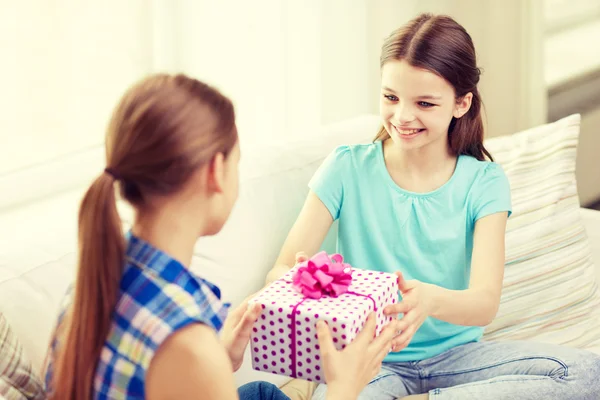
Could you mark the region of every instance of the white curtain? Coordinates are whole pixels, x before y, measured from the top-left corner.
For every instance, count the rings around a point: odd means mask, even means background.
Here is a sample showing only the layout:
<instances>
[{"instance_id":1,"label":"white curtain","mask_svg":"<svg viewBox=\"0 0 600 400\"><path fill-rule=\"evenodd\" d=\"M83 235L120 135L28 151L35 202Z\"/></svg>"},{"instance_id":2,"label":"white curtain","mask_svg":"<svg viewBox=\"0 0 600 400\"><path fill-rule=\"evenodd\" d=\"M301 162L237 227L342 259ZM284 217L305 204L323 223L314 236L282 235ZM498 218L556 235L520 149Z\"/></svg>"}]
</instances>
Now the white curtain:
<instances>
[{"instance_id":1,"label":"white curtain","mask_svg":"<svg viewBox=\"0 0 600 400\"><path fill-rule=\"evenodd\" d=\"M513 90L532 70L521 43L523 29L509 35L509 43L501 42L503 35L491 35L486 26L501 28L501 23L490 24L499 11L508 17L523 14L522 9L534 0L508 0L496 8L491 2L431 0L252 0L109 0L100 2L89 0L0 0L0 48L3 54L0 72L0 208L86 183L101 170L103 161L102 143L109 116L119 97L130 84L151 72L183 72L214 85L230 96L235 103L242 145L285 139L355 115L377 112L379 97L379 51L383 39L390 31L422 11L443 12L453 15L475 33L479 53L493 79L501 76L500 68L494 68L494 63L510 59L509 78L486 85L496 91L494 99L487 102L491 122L497 121L503 132L532 121L519 122L519 115L532 116L527 112L531 99L521 100L506 96L505 81L513 82ZM500 51L486 46L504 43Z\"/></svg>"},{"instance_id":2,"label":"white curtain","mask_svg":"<svg viewBox=\"0 0 600 400\"><path fill-rule=\"evenodd\" d=\"M47 0L33 1L2 1L0 14L0 47L3 51L0 68L0 174L18 170L66 155L100 143L111 109L122 91L133 80L150 71L147 11L143 1L108 2Z\"/></svg>"},{"instance_id":3,"label":"white curtain","mask_svg":"<svg viewBox=\"0 0 600 400\"><path fill-rule=\"evenodd\" d=\"M111 111L125 88L148 73L165 71L186 73L215 85L232 98L236 106L241 135L245 141L276 140L326 123L369 111L365 69L366 29L365 11L366 1L334 1L228 0L217 2L206 0L139 0L98 2L71 0L43 0L18 2L1 0L0 37L3 59L0 65L0 84L3 94L0 98L0 175L40 164L102 144L104 132Z\"/></svg>"}]
</instances>

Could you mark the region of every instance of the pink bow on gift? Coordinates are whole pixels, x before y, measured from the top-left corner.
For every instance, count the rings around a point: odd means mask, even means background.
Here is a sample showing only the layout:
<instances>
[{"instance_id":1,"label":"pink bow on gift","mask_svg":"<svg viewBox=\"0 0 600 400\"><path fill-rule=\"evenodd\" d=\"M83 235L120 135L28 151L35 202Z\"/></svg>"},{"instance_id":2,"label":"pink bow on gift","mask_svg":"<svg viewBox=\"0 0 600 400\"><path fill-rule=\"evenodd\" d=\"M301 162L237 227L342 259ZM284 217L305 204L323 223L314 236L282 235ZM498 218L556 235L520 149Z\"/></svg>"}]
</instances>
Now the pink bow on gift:
<instances>
[{"instance_id":1,"label":"pink bow on gift","mask_svg":"<svg viewBox=\"0 0 600 400\"><path fill-rule=\"evenodd\" d=\"M335 297L347 292L352 280L350 265L343 263L343 257L339 254L335 254L331 257L324 251L318 253L308 260L300 264L298 269L293 277L293 287L305 296L314 299L319 299L324 295Z\"/></svg>"}]
</instances>

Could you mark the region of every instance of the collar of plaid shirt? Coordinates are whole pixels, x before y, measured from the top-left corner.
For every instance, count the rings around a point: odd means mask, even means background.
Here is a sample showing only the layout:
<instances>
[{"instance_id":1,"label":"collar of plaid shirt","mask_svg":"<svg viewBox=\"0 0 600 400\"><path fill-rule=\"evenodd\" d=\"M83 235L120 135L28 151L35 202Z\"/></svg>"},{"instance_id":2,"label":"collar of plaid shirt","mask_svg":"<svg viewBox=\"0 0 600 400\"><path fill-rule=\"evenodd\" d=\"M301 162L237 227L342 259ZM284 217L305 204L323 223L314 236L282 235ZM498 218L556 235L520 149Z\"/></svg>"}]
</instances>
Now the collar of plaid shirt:
<instances>
[{"instance_id":1,"label":"collar of plaid shirt","mask_svg":"<svg viewBox=\"0 0 600 400\"><path fill-rule=\"evenodd\" d=\"M220 289L215 285L195 274L191 269L186 267L162 251L156 248L147 242L137 237L130 230L125 236L127 242L126 261L144 270L151 272L165 281L185 287L191 282L195 282L208 301L208 308L205 313L209 314L211 325L218 333L222 327L226 318L230 304L222 302ZM204 300L202 305L207 305Z\"/></svg>"}]
</instances>

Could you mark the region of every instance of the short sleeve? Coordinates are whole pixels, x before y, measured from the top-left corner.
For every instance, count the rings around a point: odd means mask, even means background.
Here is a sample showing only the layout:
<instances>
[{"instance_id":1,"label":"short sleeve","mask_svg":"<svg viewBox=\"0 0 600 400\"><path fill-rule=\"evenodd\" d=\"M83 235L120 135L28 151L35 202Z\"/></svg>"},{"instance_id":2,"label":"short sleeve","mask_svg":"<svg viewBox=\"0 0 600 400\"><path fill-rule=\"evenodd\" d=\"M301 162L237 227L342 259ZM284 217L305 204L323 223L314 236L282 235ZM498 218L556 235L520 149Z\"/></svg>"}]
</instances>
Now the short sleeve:
<instances>
[{"instance_id":1,"label":"short sleeve","mask_svg":"<svg viewBox=\"0 0 600 400\"><path fill-rule=\"evenodd\" d=\"M340 146L330 153L313 176L309 183L309 187L326 206L335 221L339 216L343 201L344 188L343 181L343 177L347 175L347 170L350 165L350 150L348 146Z\"/></svg>"},{"instance_id":2,"label":"short sleeve","mask_svg":"<svg viewBox=\"0 0 600 400\"><path fill-rule=\"evenodd\" d=\"M473 200L473 213L475 221L489 215L500 212L508 212L508 216L512 214L511 194L509 181L501 166L496 163L489 163L486 167L481 177L475 186Z\"/></svg>"}]
</instances>

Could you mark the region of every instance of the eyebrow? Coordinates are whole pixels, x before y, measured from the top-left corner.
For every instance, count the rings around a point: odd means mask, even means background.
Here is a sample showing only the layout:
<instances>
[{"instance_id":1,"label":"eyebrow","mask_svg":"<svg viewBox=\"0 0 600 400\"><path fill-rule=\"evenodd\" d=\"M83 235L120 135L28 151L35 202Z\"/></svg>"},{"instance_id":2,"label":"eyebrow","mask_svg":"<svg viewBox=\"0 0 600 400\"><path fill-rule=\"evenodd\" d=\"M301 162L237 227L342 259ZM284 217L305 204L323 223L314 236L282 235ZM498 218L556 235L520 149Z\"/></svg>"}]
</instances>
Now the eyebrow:
<instances>
[{"instance_id":1,"label":"eyebrow","mask_svg":"<svg viewBox=\"0 0 600 400\"><path fill-rule=\"evenodd\" d=\"M437 100L441 100L442 97L438 95L433 95L429 94L427 95L423 95L415 97L418 99ZM390 92L396 94L396 92L392 89L388 87L384 86L383 85L382 89Z\"/></svg>"}]
</instances>

